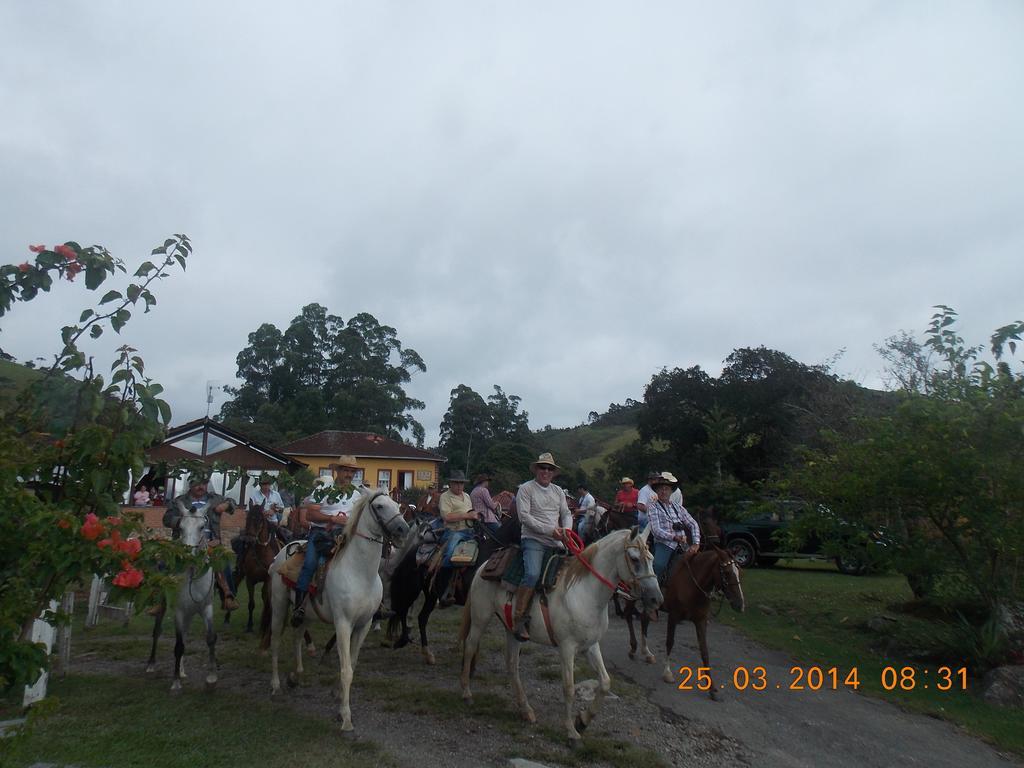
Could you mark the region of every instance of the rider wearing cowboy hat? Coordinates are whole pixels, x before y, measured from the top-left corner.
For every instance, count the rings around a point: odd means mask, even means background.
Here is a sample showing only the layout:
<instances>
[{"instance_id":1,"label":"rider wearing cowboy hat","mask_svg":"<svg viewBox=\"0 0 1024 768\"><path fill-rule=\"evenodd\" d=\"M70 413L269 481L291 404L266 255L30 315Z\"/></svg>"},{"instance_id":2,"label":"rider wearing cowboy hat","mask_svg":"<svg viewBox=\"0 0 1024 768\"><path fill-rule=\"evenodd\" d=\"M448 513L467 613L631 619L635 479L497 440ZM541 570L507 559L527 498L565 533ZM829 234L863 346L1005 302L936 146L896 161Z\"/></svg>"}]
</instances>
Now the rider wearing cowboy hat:
<instances>
[{"instance_id":1,"label":"rider wearing cowboy hat","mask_svg":"<svg viewBox=\"0 0 1024 768\"><path fill-rule=\"evenodd\" d=\"M219 546L221 533L220 518L223 513L234 514L235 506L233 501L222 496L208 494L208 477L198 474L193 474L188 481L189 491L173 499L164 514L162 523L172 530L172 538L177 539L180 535L180 527L181 514L178 505L179 501L184 507L198 508L208 507L206 532L210 548ZM231 570L229 565L223 572L215 573L215 578L223 594L223 608L227 611L233 611L239 608L230 585Z\"/></svg>"},{"instance_id":2,"label":"rider wearing cowboy hat","mask_svg":"<svg viewBox=\"0 0 1024 768\"><path fill-rule=\"evenodd\" d=\"M572 518L563 490L551 482L560 468L555 462L551 453L543 453L530 466L536 478L519 486L516 497L516 507L522 529L521 548L525 574L515 594L514 635L518 641L528 641L529 612L536 585L540 578L544 561L548 554L562 543L567 528L571 530Z\"/></svg>"},{"instance_id":3,"label":"rider wearing cowboy hat","mask_svg":"<svg viewBox=\"0 0 1024 768\"><path fill-rule=\"evenodd\" d=\"M316 570L321 550L327 550L333 545L335 530L343 527L360 491L351 482L359 468L355 456L344 455L330 465L334 481L334 492L331 497L317 504L311 496L305 500L302 508L309 530L303 567L296 585L296 601L291 623L297 627L303 622L305 610L304 603L310 583Z\"/></svg>"},{"instance_id":4,"label":"rider wearing cowboy hat","mask_svg":"<svg viewBox=\"0 0 1024 768\"><path fill-rule=\"evenodd\" d=\"M447 480L449 487L439 498L439 513L445 524L445 534L441 544L444 548L444 554L441 566L435 577L434 592L440 596L439 601L441 606L445 607L454 603L454 597L450 589L452 573L451 558L458 543L473 537L473 532L469 529L468 521L475 521L479 518L473 508L470 496L464 492L466 477L462 471L455 469Z\"/></svg>"},{"instance_id":5,"label":"rider wearing cowboy hat","mask_svg":"<svg viewBox=\"0 0 1024 768\"><path fill-rule=\"evenodd\" d=\"M671 561L678 551L684 552L686 556L691 556L698 551L700 542L700 530L698 524L685 508L671 501L671 495L674 487L679 482L670 472L663 472L657 477L651 480L657 497L647 506L651 532L655 541L653 569L661 581L667 573ZM689 543L686 534L688 530L693 544Z\"/></svg>"}]
</instances>

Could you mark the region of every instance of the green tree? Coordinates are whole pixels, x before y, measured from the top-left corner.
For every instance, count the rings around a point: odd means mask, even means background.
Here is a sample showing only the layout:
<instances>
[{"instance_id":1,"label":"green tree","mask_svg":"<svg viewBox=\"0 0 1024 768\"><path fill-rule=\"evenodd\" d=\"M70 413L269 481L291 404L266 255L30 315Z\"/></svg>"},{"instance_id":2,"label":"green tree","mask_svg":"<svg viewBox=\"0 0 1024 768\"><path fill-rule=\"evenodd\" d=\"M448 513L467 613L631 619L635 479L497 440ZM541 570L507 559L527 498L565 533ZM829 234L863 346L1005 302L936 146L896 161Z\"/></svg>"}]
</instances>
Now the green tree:
<instances>
[{"instance_id":1,"label":"green tree","mask_svg":"<svg viewBox=\"0 0 1024 768\"><path fill-rule=\"evenodd\" d=\"M982 346L968 347L956 329L957 314L951 309L940 305L929 326L923 346L938 358L925 379L912 379L891 411L857 419L854 433L832 434L826 449L814 452L794 475L795 485L809 498L830 508L841 521L886 527L894 543L886 549L890 565L904 574L916 596L951 599L964 598L982 604L993 616L1004 603L1021 600L1019 573L1024 557L1024 445L1024 374L1003 358L1006 351L1014 352L1024 327L1020 322L999 328L990 339L995 365L980 358Z\"/></svg>"},{"instance_id":2,"label":"green tree","mask_svg":"<svg viewBox=\"0 0 1024 768\"><path fill-rule=\"evenodd\" d=\"M347 323L318 304L306 305L283 332L271 324L263 324L248 336L248 344L236 358L241 386L225 388L233 398L223 405L219 418L232 427L273 444L326 429L366 430L401 439L404 432L409 433L419 446L423 445L424 428L410 413L425 407L422 402L407 395L404 387L414 372L427 370L418 353L402 346L394 328L381 324L369 313L356 314Z\"/></svg>"},{"instance_id":3,"label":"green tree","mask_svg":"<svg viewBox=\"0 0 1024 768\"><path fill-rule=\"evenodd\" d=\"M449 407L440 424L440 450L447 458L451 469L462 469L473 473L484 470L494 473L514 473L514 477L520 477L531 459L517 465L524 456L533 452L527 445L532 442L528 422L528 413L520 410L521 397L506 394L500 386L495 385L493 393L486 400L471 388L460 384L451 391Z\"/></svg>"}]
</instances>

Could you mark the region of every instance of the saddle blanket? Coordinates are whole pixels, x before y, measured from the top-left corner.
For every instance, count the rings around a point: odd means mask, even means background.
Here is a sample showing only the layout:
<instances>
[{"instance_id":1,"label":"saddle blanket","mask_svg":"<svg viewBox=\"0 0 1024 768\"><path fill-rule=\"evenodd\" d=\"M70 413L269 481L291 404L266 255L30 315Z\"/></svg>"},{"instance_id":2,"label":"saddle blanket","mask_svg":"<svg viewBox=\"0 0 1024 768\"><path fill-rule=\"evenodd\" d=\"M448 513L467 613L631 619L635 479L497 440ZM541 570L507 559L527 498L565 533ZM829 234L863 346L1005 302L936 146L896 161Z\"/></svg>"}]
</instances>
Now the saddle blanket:
<instances>
[{"instance_id":1,"label":"saddle blanket","mask_svg":"<svg viewBox=\"0 0 1024 768\"><path fill-rule=\"evenodd\" d=\"M567 555L551 552L545 559L542 565L542 576L536 587L539 590L549 591L555 587L563 562L567 559ZM501 580L503 587L509 591L515 591L521 583L525 573L522 555L512 560Z\"/></svg>"}]
</instances>

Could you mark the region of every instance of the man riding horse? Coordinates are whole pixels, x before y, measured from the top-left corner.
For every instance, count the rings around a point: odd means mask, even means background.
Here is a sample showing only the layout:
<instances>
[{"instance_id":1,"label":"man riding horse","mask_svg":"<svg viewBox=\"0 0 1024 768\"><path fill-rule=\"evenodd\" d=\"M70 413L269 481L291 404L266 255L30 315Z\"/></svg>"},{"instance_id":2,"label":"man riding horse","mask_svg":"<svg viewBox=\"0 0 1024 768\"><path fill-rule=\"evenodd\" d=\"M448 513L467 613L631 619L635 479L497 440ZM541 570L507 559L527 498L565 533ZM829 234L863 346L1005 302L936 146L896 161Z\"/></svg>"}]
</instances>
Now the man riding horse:
<instances>
[{"instance_id":1,"label":"man riding horse","mask_svg":"<svg viewBox=\"0 0 1024 768\"><path fill-rule=\"evenodd\" d=\"M454 569L451 562L451 558L458 544L473 538L473 532L469 526L469 521L477 521L477 514L473 509L470 496L464 492L466 477L462 471L456 469L447 480L449 487L440 497L439 504L440 515L445 524L445 533L441 543L443 550L443 558L435 578L435 593L440 595L440 606L445 607L452 605L455 601L451 586L451 582Z\"/></svg>"},{"instance_id":2,"label":"man riding horse","mask_svg":"<svg viewBox=\"0 0 1024 768\"><path fill-rule=\"evenodd\" d=\"M681 552L687 557L691 557L699 550L700 540L700 530L698 524L685 508L671 500L673 489L678 481L670 472L663 472L656 477L651 478L650 484L657 496L648 504L648 515L652 534L654 538L654 570L660 582L664 583L665 577L670 570L670 564L677 554ZM687 538L688 531L692 544Z\"/></svg>"},{"instance_id":3,"label":"man riding horse","mask_svg":"<svg viewBox=\"0 0 1024 768\"><path fill-rule=\"evenodd\" d=\"M249 505L262 508L262 514L267 523L270 535L277 537L283 544L291 540L291 533L287 529L280 527L282 513L285 507L284 502L279 492L272 488L276 478L265 472L260 475L258 482L258 489L250 496ZM236 561L240 570L242 566L250 543L245 535L234 538L231 545L236 554Z\"/></svg>"},{"instance_id":4,"label":"man riding horse","mask_svg":"<svg viewBox=\"0 0 1024 768\"><path fill-rule=\"evenodd\" d=\"M563 491L552 482L560 467L555 462L551 453L543 453L530 466L536 478L519 486L516 497L516 506L522 530L521 549L524 568L524 575L515 595L514 630L515 638L522 642L529 640L529 624L530 608L545 559L557 548L561 547L566 529L571 529L572 519Z\"/></svg>"},{"instance_id":5,"label":"man riding horse","mask_svg":"<svg viewBox=\"0 0 1024 768\"><path fill-rule=\"evenodd\" d=\"M178 506L179 501L185 508L195 509L208 505L206 534L209 546L212 548L219 547L221 534L220 517L224 513L233 515L235 508L234 502L221 496L208 494L208 477L193 475L189 481L189 491L173 499L164 514L162 523L172 530L172 539L178 539L180 535L181 512ZM239 608L229 581L231 573L229 566L224 571L216 573L215 578L223 593L223 608L227 611L233 611Z\"/></svg>"},{"instance_id":6,"label":"man riding horse","mask_svg":"<svg viewBox=\"0 0 1024 768\"><path fill-rule=\"evenodd\" d=\"M334 543L334 536L342 530L349 514L359 495L359 490L351 483L358 468L355 457L350 455L344 455L330 465L334 481L333 491L318 504L311 496L303 502L302 510L309 525L309 529L304 562L295 590L296 601L291 623L296 627L302 624L305 612L304 604L310 583L315 573L320 555L329 552Z\"/></svg>"}]
</instances>

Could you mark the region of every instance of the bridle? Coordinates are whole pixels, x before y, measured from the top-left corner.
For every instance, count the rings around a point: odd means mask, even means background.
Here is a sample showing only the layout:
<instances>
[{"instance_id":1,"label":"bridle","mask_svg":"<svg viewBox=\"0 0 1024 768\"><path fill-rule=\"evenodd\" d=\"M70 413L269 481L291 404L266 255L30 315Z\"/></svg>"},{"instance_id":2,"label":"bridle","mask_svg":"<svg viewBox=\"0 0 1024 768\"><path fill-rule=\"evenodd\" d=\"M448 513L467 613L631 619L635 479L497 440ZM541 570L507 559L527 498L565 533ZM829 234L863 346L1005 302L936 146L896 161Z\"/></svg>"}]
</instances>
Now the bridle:
<instances>
[{"instance_id":1,"label":"bridle","mask_svg":"<svg viewBox=\"0 0 1024 768\"><path fill-rule=\"evenodd\" d=\"M720 592L724 595L729 587L736 587L740 586L740 580L738 575L734 583L727 578L727 572L732 571L736 564L735 558L731 557L725 561L721 560L716 550L716 556L718 568L718 578L713 580L710 592L705 590L697 580L692 570L692 562L689 558L685 560L688 573L695 587L709 600L713 600L716 592Z\"/></svg>"},{"instance_id":2,"label":"bridle","mask_svg":"<svg viewBox=\"0 0 1024 768\"><path fill-rule=\"evenodd\" d=\"M390 543L395 544L394 538L389 532L390 524L394 522L396 518L404 518L400 508L391 516L386 520L382 520L379 511L374 505L374 501L381 496L386 496L390 497L387 492L382 489L377 489L366 503L378 524L382 530L382 538L377 538L360 533L358 530L354 531L355 535L375 543L383 545L386 539Z\"/></svg>"},{"instance_id":3,"label":"bridle","mask_svg":"<svg viewBox=\"0 0 1024 768\"><path fill-rule=\"evenodd\" d=\"M566 546L570 553L589 571L600 581L614 592L624 586L629 590L630 595L636 598L640 593L640 582L644 579L657 577L653 574L645 576L639 575L629 555L629 551L632 547L637 549L641 558L649 554L649 550L644 542L634 542L633 537L629 536L624 538L623 555L631 578L626 582L620 581L618 585L614 584L595 569L582 555L584 547L580 538L573 530L566 529Z\"/></svg>"}]
</instances>

